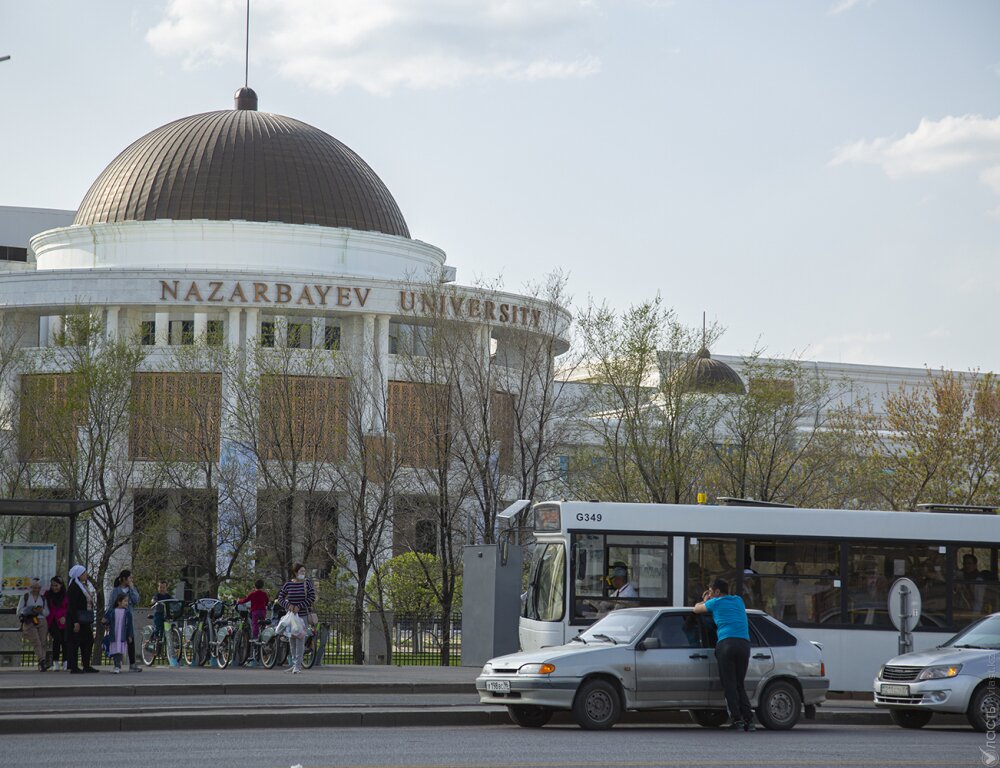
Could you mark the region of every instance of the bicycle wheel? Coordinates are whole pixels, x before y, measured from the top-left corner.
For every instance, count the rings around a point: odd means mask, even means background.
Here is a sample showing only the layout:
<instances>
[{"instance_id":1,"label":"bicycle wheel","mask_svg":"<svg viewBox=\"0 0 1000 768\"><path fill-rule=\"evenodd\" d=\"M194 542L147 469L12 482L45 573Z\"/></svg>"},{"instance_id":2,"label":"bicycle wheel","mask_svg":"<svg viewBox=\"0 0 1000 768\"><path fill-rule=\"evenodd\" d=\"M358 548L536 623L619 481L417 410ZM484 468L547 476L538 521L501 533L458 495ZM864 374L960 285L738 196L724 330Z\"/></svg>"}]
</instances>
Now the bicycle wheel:
<instances>
[{"instance_id":1,"label":"bicycle wheel","mask_svg":"<svg viewBox=\"0 0 1000 768\"><path fill-rule=\"evenodd\" d=\"M250 640L249 633L246 627L241 625L236 631L233 636L233 656L232 663L238 667L243 666L248 660L250 653Z\"/></svg>"},{"instance_id":2,"label":"bicycle wheel","mask_svg":"<svg viewBox=\"0 0 1000 768\"><path fill-rule=\"evenodd\" d=\"M234 635L231 628L223 628L224 635L218 641L216 647L216 657L219 668L225 669L233 659L235 646Z\"/></svg>"},{"instance_id":3,"label":"bicycle wheel","mask_svg":"<svg viewBox=\"0 0 1000 768\"><path fill-rule=\"evenodd\" d=\"M320 658L322 653L321 632L321 625L317 625L311 635L305 639L303 653L302 666L307 669L313 667L320 662Z\"/></svg>"},{"instance_id":4,"label":"bicycle wheel","mask_svg":"<svg viewBox=\"0 0 1000 768\"><path fill-rule=\"evenodd\" d=\"M283 637L276 637L276 657L277 665L281 666L286 664L289 658L289 644L287 638Z\"/></svg>"},{"instance_id":5,"label":"bicycle wheel","mask_svg":"<svg viewBox=\"0 0 1000 768\"><path fill-rule=\"evenodd\" d=\"M206 664L211 654L209 637L207 631L200 626L195 632L192 638L192 643L195 665L200 667Z\"/></svg>"},{"instance_id":6,"label":"bicycle wheel","mask_svg":"<svg viewBox=\"0 0 1000 768\"><path fill-rule=\"evenodd\" d=\"M278 640L277 636L272 634L268 639L261 639L260 648L260 654L261 662L266 669L273 669L277 661L278 653L277 648L278 644Z\"/></svg>"},{"instance_id":7,"label":"bicycle wheel","mask_svg":"<svg viewBox=\"0 0 1000 768\"><path fill-rule=\"evenodd\" d=\"M181 654L182 644L180 629L176 626L172 626L166 633L166 643L165 654L169 664L174 664L178 663Z\"/></svg>"},{"instance_id":8,"label":"bicycle wheel","mask_svg":"<svg viewBox=\"0 0 1000 768\"><path fill-rule=\"evenodd\" d=\"M143 630L141 649L141 654L143 662L146 666L152 666L160 652L161 648L161 640L158 634L156 634L155 627L151 625L147 625Z\"/></svg>"}]
</instances>

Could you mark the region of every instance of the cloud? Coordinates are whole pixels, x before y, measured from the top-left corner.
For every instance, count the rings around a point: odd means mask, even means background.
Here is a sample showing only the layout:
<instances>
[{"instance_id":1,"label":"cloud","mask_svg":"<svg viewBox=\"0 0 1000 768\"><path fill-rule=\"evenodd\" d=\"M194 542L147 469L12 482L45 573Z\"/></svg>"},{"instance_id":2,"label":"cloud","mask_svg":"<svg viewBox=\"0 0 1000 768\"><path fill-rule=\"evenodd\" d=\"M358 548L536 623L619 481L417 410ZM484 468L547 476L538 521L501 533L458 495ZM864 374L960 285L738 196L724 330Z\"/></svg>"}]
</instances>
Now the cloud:
<instances>
[{"instance_id":1,"label":"cloud","mask_svg":"<svg viewBox=\"0 0 1000 768\"><path fill-rule=\"evenodd\" d=\"M600 71L601 61L590 49L600 15L595 0L420 0L339 0L259 0L251 6L250 72L271 69L300 84L330 92L353 85L375 93L386 93L398 88L428 89L452 86L474 79L540 80L587 77ZM242 0L169 0L163 19L147 32L146 41L158 55L179 57L188 69L243 60L245 7Z\"/></svg>"},{"instance_id":2,"label":"cloud","mask_svg":"<svg viewBox=\"0 0 1000 768\"><path fill-rule=\"evenodd\" d=\"M879 166L889 178L897 179L905 177L941 173L961 169L977 169L980 181L1000 196L1000 117L988 118L977 115L959 116L948 116L936 121L923 118L916 129L901 138L877 138L870 141L860 140L837 149L829 164L833 166L848 164L866 164Z\"/></svg>"},{"instance_id":3,"label":"cloud","mask_svg":"<svg viewBox=\"0 0 1000 768\"><path fill-rule=\"evenodd\" d=\"M828 15L838 15L854 8L860 4L863 0L840 0L828 9ZM867 0L866 4L870 5L873 0Z\"/></svg>"}]
</instances>

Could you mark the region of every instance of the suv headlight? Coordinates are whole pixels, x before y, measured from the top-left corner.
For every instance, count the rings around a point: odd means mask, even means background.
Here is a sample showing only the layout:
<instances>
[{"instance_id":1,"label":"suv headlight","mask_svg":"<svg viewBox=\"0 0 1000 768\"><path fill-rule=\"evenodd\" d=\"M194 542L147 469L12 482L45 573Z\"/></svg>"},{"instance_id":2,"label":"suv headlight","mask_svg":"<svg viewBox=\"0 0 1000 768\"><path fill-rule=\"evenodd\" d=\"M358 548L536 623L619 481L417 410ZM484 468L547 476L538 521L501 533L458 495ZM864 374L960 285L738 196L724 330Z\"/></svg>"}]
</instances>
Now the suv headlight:
<instances>
[{"instance_id":1,"label":"suv headlight","mask_svg":"<svg viewBox=\"0 0 1000 768\"><path fill-rule=\"evenodd\" d=\"M539 664L526 664L521 666L518 670L518 674L525 675L548 675L555 671L555 665L548 663L543 663Z\"/></svg>"},{"instance_id":2,"label":"suv headlight","mask_svg":"<svg viewBox=\"0 0 1000 768\"><path fill-rule=\"evenodd\" d=\"M957 676L960 672L963 665L944 665L927 667L920 672L917 677L918 681L941 679L951 678Z\"/></svg>"}]
</instances>

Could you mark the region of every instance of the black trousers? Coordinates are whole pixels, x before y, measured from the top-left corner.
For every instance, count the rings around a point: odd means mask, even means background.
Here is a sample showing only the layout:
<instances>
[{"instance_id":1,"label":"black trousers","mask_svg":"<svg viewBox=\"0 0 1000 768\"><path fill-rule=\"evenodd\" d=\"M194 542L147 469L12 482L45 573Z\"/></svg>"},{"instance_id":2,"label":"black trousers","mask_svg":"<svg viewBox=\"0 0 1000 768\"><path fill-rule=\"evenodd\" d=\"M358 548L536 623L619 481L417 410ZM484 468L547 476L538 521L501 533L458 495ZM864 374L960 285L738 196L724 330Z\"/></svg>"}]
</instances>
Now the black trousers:
<instances>
[{"instance_id":1,"label":"black trousers","mask_svg":"<svg viewBox=\"0 0 1000 768\"><path fill-rule=\"evenodd\" d=\"M60 627L54 623L49 628L49 634L51 639L52 649L52 659L53 663L58 663L66 654L65 627Z\"/></svg>"},{"instance_id":2,"label":"black trousers","mask_svg":"<svg viewBox=\"0 0 1000 768\"><path fill-rule=\"evenodd\" d=\"M728 710L732 720L748 722L752 721L752 712L744 684L750 658L751 646L750 641L742 638L727 638L717 643L715 653L718 662L720 678L725 694Z\"/></svg>"},{"instance_id":3,"label":"black trousers","mask_svg":"<svg viewBox=\"0 0 1000 768\"><path fill-rule=\"evenodd\" d=\"M69 669L77 669L77 651L79 651L81 666L85 669L91 667L94 638L92 624L79 624L79 632L73 632L73 625L68 623L66 629L65 651Z\"/></svg>"}]
</instances>

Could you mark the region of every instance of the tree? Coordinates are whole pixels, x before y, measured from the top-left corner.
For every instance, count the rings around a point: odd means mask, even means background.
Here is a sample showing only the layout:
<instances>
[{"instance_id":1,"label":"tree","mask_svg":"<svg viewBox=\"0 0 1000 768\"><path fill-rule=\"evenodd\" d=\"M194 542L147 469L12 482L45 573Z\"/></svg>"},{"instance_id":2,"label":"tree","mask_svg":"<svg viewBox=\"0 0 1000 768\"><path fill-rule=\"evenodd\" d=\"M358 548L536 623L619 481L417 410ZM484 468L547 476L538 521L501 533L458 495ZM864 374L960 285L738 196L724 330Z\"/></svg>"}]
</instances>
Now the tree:
<instances>
[{"instance_id":1,"label":"tree","mask_svg":"<svg viewBox=\"0 0 1000 768\"><path fill-rule=\"evenodd\" d=\"M71 498L103 500L103 504L89 513L90 539L96 550L96 562L89 567L97 585L105 584L110 568L129 551L132 535L132 489L141 475L139 464L129 449L129 427L133 412L133 385L146 353L136 337L103 334L102 319L85 310L76 309L66 316L55 347L47 348L40 357L38 371L27 371L22 376L20 445L23 458L37 464L42 483L49 488L58 488ZM98 588L97 611L104 611L104 591Z\"/></svg>"},{"instance_id":2,"label":"tree","mask_svg":"<svg viewBox=\"0 0 1000 768\"><path fill-rule=\"evenodd\" d=\"M743 359L741 371L748 385L746 395L719 395L704 403L705 417L701 421L706 448L712 458L709 484L714 485L719 495L789 503L801 506L821 506L838 496L838 483L832 481L838 477L846 456L846 441L843 432L828 429L827 409L839 396L840 390L796 360L766 360L757 352Z\"/></svg>"},{"instance_id":3,"label":"tree","mask_svg":"<svg viewBox=\"0 0 1000 768\"><path fill-rule=\"evenodd\" d=\"M851 479L859 490L859 505L902 510L914 509L918 503L932 502L962 504L995 504L1000 489L1000 383L993 374L943 372L936 374L928 370L925 386L903 387L886 395L880 408L869 399L855 410L840 415L843 428L856 434L859 462Z\"/></svg>"},{"instance_id":4,"label":"tree","mask_svg":"<svg viewBox=\"0 0 1000 768\"><path fill-rule=\"evenodd\" d=\"M620 314L605 306L590 305L578 320L584 358L590 370L590 390L585 402L587 427L597 443L591 449L580 452L572 467L570 485L581 497L630 502L674 503L691 502L697 491L703 446L699 436L698 421L702 415L703 401L694 392L686 370L700 344L707 345L721 333L716 327L700 332L682 325L657 296Z\"/></svg>"}]
</instances>

